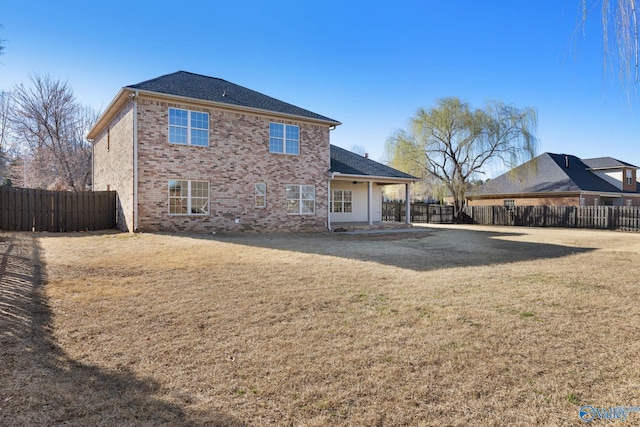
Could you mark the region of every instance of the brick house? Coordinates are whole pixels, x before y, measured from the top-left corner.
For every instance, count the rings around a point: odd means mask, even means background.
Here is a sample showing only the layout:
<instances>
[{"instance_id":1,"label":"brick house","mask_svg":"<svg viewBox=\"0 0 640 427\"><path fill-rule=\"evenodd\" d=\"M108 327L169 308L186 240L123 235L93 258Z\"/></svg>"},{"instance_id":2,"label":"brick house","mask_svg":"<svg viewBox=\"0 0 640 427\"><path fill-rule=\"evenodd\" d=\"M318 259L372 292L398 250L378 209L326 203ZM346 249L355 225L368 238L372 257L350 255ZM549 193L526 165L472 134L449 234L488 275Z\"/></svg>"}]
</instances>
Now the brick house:
<instances>
[{"instance_id":1,"label":"brick house","mask_svg":"<svg viewBox=\"0 0 640 427\"><path fill-rule=\"evenodd\" d=\"M486 182L467 196L468 204L474 206L486 205L523 206L597 206L601 205L618 206L640 206L640 187L636 179L637 166L609 157L582 159L572 155L545 153L532 160L506 173Z\"/></svg>"},{"instance_id":2,"label":"brick house","mask_svg":"<svg viewBox=\"0 0 640 427\"><path fill-rule=\"evenodd\" d=\"M221 79L181 71L122 88L86 137L93 143L93 190L116 190L118 195L118 229L132 231L181 231L204 232L232 231L327 230L333 213L343 222L380 220L375 207L382 185L404 183L407 187L416 178L330 145L330 133L340 122ZM344 160L348 159L347 164L332 163L332 153ZM346 181L353 187L344 189Z\"/></svg>"}]
</instances>

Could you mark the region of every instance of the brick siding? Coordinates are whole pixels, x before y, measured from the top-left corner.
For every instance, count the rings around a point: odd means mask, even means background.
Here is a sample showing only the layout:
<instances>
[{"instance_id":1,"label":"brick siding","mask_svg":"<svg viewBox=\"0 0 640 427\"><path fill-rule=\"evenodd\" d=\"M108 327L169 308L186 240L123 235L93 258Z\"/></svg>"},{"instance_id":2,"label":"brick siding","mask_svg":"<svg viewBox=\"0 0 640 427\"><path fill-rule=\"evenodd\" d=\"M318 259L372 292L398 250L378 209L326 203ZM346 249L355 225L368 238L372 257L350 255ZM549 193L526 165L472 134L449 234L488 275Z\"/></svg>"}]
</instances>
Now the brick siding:
<instances>
[{"instance_id":1,"label":"brick siding","mask_svg":"<svg viewBox=\"0 0 640 427\"><path fill-rule=\"evenodd\" d=\"M503 206L505 200L515 200L516 206L580 206L580 200L579 196L560 196L556 197L550 196L545 197L537 197L520 198L518 197L469 200L467 205L474 206Z\"/></svg>"},{"instance_id":2,"label":"brick siding","mask_svg":"<svg viewBox=\"0 0 640 427\"><path fill-rule=\"evenodd\" d=\"M515 200L516 206L599 206L604 205L607 198L594 194L583 194L581 204L580 196L560 196L554 197L550 196L544 197L534 197L520 198L516 197L508 198L501 198L468 200L468 205L473 206L502 206L505 200ZM626 195L620 198L614 198L614 206L627 206L627 200L631 201L631 206L640 206L640 196L636 197Z\"/></svg>"},{"instance_id":3,"label":"brick siding","mask_svg":"<svg viewBox=\"0 0 640 427\"><path fill-rule=\"evenodd\" d=\"M133 220L134 202L133 177L133 103L130 100L93 142L93 189L96 191L117 190L117 228L125 231L133 231L134 227Z\"/></svg>"},{"instance_id":4,"label":"brick siding","mask_svg":"<svg viewBox=\"0 0 640 427\"><path fill-rule=\"evenodd\" d=\"M329 163L329 127L325 125L210 107L202 104L176 103L160 98L138 96L138 230L146 231L228 232L239 231L297 231L325 229L327 221L327 186ZM132 128L131 108L128 104L125 110L116 117L110 131L111 150L105 152L105 131L95 141L96 159L95 181L103 188L111 181L111 190L132 192L133 171L127 165L134 161L124 153L128 150L132 153L133 137L120 129ZM209 147L203 147L168 144L168 111L169 107L209 112ZM210 182L210 211L208 215L168 215L169 180L202 180ZM269 153L269 122L300 125L300 155L295 155ZM315 185L315 215L290 215L286 213L286 184ZM132 230L133 197L123 196L122 201L125 229ZM254 208L255 183L266 183L267 203L266 208Z\"/></svg>"}]
</instances>

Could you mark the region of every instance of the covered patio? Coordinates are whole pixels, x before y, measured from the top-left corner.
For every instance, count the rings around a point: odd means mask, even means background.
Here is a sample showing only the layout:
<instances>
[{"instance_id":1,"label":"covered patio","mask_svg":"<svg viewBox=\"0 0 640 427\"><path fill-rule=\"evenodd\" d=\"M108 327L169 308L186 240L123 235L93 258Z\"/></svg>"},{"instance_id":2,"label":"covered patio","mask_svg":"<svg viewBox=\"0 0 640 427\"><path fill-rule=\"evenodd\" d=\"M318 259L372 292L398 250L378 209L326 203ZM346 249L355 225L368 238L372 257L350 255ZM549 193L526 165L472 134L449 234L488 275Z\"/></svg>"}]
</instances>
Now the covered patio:
<instances>
[{"instance_id":1,"label":"covered patio","mask_svg":"<svg viewBox=\"0 0 640 427\"><path fill-rule=\"evenodd\" d=\"M336 146L331 145L331 163L329 187L329 221L328 228L332 230L337 228L348 230L361 229L404 228L411 226L409 208L403 223L382 221L382 188L386 185L401 184L405 186L405 200L410 200L409 194L410 184L416 182L418 178L392 168Z\"/></svg>"}]
</instances>

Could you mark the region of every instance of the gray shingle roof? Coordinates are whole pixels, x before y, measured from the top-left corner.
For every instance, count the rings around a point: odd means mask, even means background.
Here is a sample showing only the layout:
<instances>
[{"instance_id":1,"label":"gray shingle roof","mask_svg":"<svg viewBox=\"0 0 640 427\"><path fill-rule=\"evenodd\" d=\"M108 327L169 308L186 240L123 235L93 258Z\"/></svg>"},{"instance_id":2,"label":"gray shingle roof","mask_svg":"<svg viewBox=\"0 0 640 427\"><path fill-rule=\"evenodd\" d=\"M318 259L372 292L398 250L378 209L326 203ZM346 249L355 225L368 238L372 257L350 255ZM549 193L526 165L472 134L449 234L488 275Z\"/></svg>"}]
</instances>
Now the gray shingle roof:
<instances>
[{"instance_id":1,"label":"gray shingle roof","mask_svg":"<svg viewBox=\"0 0 640 427\"><path fill-rule=\"evenodd\" d=\"M595 169L617 169L623 167L629 167L637 169L638 167L611 157L598 157L600 158L584 159L582 160L585 165L590 168Z\"/></svg>"},{"instance_id":2,"label":"gray shingle roof","mask_svg":"<svg viewBox=\"0 0 640 427\"><path fill-rule=\"evenodd\" d=\"M418 180L418 178L362 156L331 144L330 149L330 171L350 175L371 176L387 178L397 178Z\"/></svg>"},{"instance_id":3,"label":"gray shingle roof","mask_svg":"<svg viewBox=\"0 0 640 427\"><path fill-rule=\"evenodd\" d=\"M174 73L165 75L133 85L125 86L129 89L135 89L196 99L227 104L235 106L262 110L330 122L338 125L340 122L279 100L255 91L219 78L210 77L183 71L179 71Z\"/></svg>"},{"instance_id":4,"label":"gray shingle roof","mask_svg":"<svg viewBox=\"0 0 640 427\"><path fill-rule=\"evenodd\" d=\"M575 192L586 191L616 193L622 193L620 189L588 170L592 167L576 156L550 153L545 153L516 168L485 183L474 193L478 195L530 193L549 192Z\"/></svg>"}]
</instances>

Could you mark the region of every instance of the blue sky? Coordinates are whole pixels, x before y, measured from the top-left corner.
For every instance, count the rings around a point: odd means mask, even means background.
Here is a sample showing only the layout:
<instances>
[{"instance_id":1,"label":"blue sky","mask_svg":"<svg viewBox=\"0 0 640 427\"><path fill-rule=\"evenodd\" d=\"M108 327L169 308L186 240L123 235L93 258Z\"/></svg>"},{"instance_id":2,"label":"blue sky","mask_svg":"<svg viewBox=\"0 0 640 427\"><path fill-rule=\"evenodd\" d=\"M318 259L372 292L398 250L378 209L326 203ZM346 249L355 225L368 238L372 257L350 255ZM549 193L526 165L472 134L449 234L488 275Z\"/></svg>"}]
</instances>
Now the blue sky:
<instances>
[{"instance_id":1,"label":"blue sky","mask_svg":"<svg viewBox=\"0 0 640 427\"><path fill-rule=\"evenodd\" d=\"M79 101L103 111L121 87L180 70L222 78L343 122L331 135L332 143L348 149L362 145L375 161L383 158L385 141L396 129L404 127L417 108L433 106L438 98L455 96L478 108L491 99L538 109L540 152L570 153L585 158L609 155L640 166L640 117L637 87L629 92L614 77L614 69L603 70L602 34L598 6L583 31L577 29L581 16L582 0L494 1L332 1L214 1L164 2L152 1L70 2L6 2L0 5L0 38L4 39L5 53L0 58L0 90L10 90L14 84L28 83L30 74L47 74L68 82Z\"/></svg>"}]
</instances>

